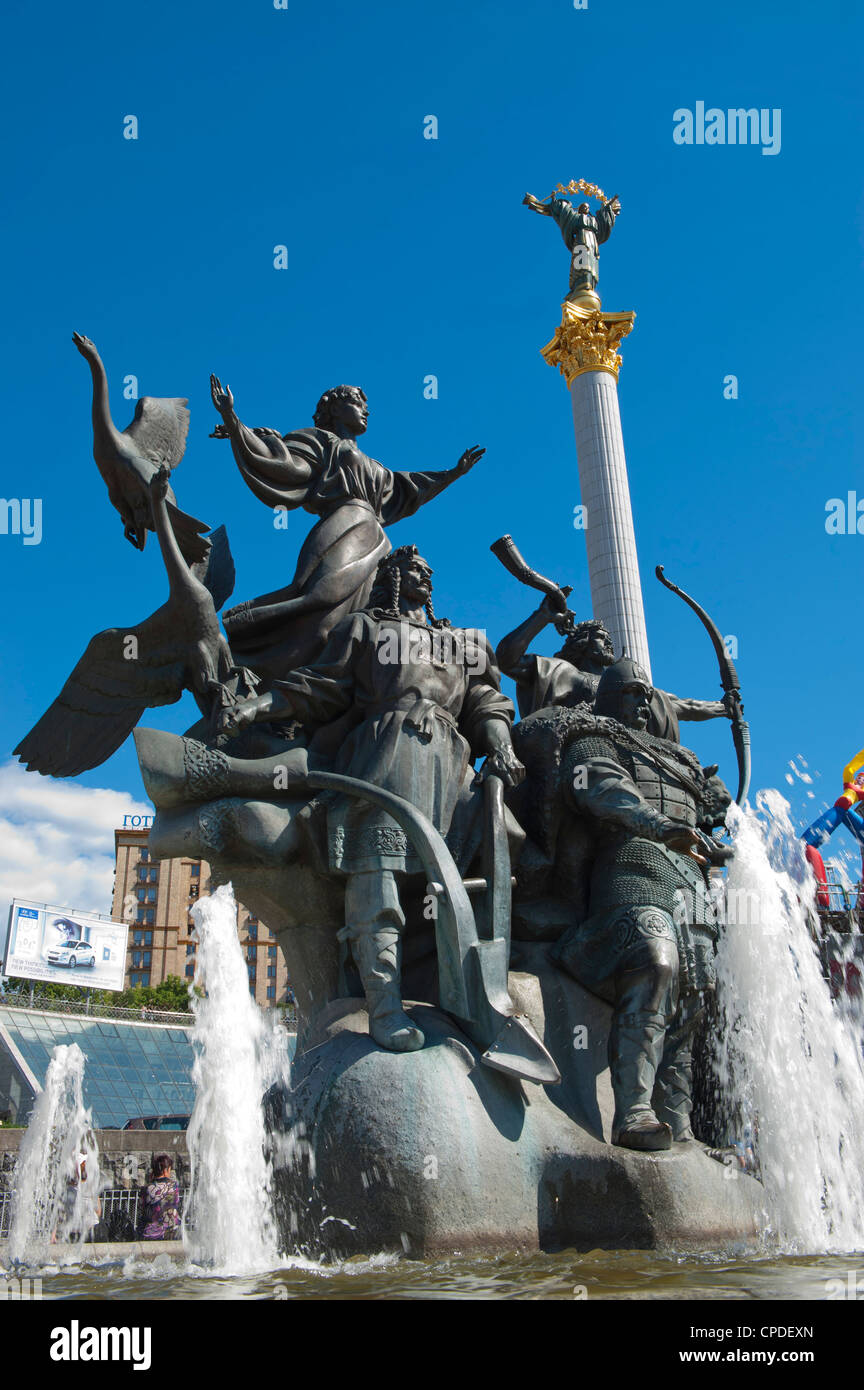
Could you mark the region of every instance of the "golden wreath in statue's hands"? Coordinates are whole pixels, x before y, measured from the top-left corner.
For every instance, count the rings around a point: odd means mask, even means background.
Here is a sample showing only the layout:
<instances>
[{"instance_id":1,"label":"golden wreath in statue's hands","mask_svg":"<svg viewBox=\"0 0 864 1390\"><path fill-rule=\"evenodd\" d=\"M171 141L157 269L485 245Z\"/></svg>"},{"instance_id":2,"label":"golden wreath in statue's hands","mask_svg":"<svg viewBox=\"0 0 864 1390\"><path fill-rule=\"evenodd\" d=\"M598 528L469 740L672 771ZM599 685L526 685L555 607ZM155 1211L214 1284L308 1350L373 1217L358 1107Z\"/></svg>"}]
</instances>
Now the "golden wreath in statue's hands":
<instances>
[{"instance_id":1,"label":"golden wreath in statue's hands","mask_svg":"<svg viewBox=\"0 0 864 1390\"><path fill-rule=\"evenodd\" d=\"M601 188L595 184L582 180L571 180L567 186L560 183L556 186L555 193L562 194L571 194L582 193L595 198L605 203L609 201Z\"/></svg>"}]
</instances>

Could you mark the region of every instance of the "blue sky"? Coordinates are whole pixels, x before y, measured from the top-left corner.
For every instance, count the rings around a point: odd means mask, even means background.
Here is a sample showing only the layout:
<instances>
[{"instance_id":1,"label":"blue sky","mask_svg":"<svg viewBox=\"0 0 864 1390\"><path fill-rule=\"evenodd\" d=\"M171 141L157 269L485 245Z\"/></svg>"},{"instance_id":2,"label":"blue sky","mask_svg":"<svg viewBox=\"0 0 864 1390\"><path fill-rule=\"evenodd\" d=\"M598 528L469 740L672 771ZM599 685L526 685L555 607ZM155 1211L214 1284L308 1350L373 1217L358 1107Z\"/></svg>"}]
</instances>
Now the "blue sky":
<instances>
[{"instance_id":1,"label":"blue sky","mask_svg":"<svg viewBox=\"0 0 864 1390\"><path fill-rule=\"evenodd\" d=\"M847 3L736 3L709 7L594 0L582 11L570 3L302 4L84 4L6 6L4 291L2 495L43 499L42 544L0 534L5 613L0 762L49 704L95 631L140 620L162 602L166 587L155 542L141 556L125 540L91 456L88 370L70 342L73 329L93 337L108 367L115 422L129 423L122 378L134 373L142 395L188 395L193 416L187 453L174 478L182 507L228 529L239 572L234 602L287 583L311 518L297 512L282 532L242 484L226 445L210 440L209 372L231 382L242 419L287 430L307 425L320 392L341 380L363 385L372 405L367 451L392 468L449 468L470 443L488 448L480 466L419 515L390 531L394 545L415 540L436 570L436 611L486 628L494 643L532 608L535 598L502 571L487 547L508 530L534 566L574 587L573 607L589 614L584 538L571 524L579 490L567 387L538 354L558 323L569 263L557 228L521 207L521 197L582 176L621 196L623 212L600 261L604 308L637 310L619 388L655 681L674 692L712 698L719 692L713 651L695 617L652 578L658 561L738 639L738 666L754 745L754 787L781 785L790 759L800 755L822 778L790 790L801 821L838 793L841 766L864 742L860 705L860 583L864 536L825 534L825 502L864 487L861 459L861 13ZM673 111L697 105L781 109L782 148L674 144ZM79 783L144 799L132 742ZM692 746L736 780L727 723L687 730ZM147 718L179 732L196 717L191 698ZM288 246L288 269L273 269L273 246ZM739 399L723 399L726 375L738 376ZM438 140L424 140L424 116L438 117ZM439 378L439 399L423 399L426 375ZM139 139L122 138L128 114L138 116Z\"/></svg>"}]
</instances>

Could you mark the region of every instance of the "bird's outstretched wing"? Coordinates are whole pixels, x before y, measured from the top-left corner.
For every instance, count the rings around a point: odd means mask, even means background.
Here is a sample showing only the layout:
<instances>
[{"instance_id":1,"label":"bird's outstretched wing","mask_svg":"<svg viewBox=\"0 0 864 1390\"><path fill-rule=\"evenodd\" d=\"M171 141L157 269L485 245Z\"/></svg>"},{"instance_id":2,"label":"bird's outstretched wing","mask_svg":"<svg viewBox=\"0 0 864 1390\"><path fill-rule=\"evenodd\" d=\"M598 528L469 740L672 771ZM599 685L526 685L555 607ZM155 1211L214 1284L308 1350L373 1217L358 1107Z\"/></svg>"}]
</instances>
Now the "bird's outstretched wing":
<instances>
[{"instance_id":1,"label":"bird's outstretched wing","mask_svg":"<svg viewBox=\"0 0 864 1390\"><path fill-rule=\"evenodd\" d=\"M105 630L93 638L54 702L15 749L15 755L32 771L57 777L71 777L98 766L116 751L137 723L145 709L177 702L185 686L183 654L164 608L134 628Z\"/></svg>"},{"instance_id":2,"label":"bird's outstretched wing","mask_svg":"<svg viewBox=\"0 0 864 1390\"><path fill-rule=\"evenodd\" d=\"M154 398L146 396L138 399L133 420L123 433L132 440L137 451L156 466L164 465L173 470L184 455L190 415L187 398Z\"/></svg>"},{"instance_id":3,"label":"bird's outstretched wing","mask_svg":"<svg viewBox=\"0 0 864 1390\"><path fill-rule=\"evenodd\" d=\"M213 600L214 607L217 613L233 592L236 578L235 567L226 529L223 525L210 532L206 539L210 547L203 561L190 565L193 574L209 591Z\"/></svg>"},{"instance_id":4,"label":"bird's outstretched wing","mask_svg":"<svg viewBox=\"0 0 864 1390\"><path fill-rule=\"evenodd\" d=\"M184 512L173 502L169 500L167 506L170 522L182 555L190 567L207 560L210 544L210 536L203 534L209 531L209 525Z\"/></svg>"},{"instance_id":5,"label":"bird's outstretched wing","mask_svg":"<svg viewBox=\"0 0 864 1390\"><path fill-rule=\"evenodd\" d=\"M186 398L155 398L146 396L138 399L133 420L123 433L142 462L133 464L133 471L140 486L137 508L133 500L133 534L127 536L137 548L143 549L147 530L153 529L149 496L146 491L149 480L147 465L153 470L164 466L173 470L183 457L189 425L188 403ZM181 511L172 490L168 492L168 507L172 528L184 558L190 566L207 560L209 542L202 536L210 530L209 524Z\"/></svg>"}]
</instances>

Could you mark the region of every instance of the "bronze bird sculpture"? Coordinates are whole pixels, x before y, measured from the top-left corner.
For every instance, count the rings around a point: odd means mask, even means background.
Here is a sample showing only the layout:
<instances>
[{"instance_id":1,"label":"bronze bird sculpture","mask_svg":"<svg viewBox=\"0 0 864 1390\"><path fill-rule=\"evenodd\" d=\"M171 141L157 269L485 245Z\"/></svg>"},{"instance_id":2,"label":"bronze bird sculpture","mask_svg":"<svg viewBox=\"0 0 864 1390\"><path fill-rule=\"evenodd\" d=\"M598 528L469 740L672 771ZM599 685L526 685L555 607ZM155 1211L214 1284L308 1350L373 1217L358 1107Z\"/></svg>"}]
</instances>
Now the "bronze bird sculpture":
<instances>
[{"instance_id":1,"label":"bronze bird sculpture","mask_svg":"<svg viewBox=\"0 0 864 1390\"><path fill-rule=\"evenodd\" d=\"M95 344L87 337L74 332L73 342L90 367L93 384L92 416L94 458L108 489L109 498L124 523L124 535L139 551L144 549L147 531L155 529L148 488L151 479L159 467L174 469L183 457L189 422L188 401L184 398L157 398L146 396L137 401L134 418L124 431L117 430L111 418L107 375ZM168 512L181 552L189 564L205 561L208 550L208 540L201 534L210 531L209 526L179 509L174 493L169 486L166 497Z\"/></svg>"},{"instance_id":2,"label":"bronze bird sculpture","mask_svg":"<svg viewBox=\"0 0 864 1390\"><path fill-rule=\"evenodd\" d=\"M169 599L156 612L135 627L108 629L94 636L56 699L14 751L30 771L66 778L97 767L119 748L147 708L176 703L186 688L192 692L204 717L214 722L221 707L250 692L248 673L234 667L229 648L220 630L213 594L186 563L168 517L169 473L165 466L155 470L148 487L150 509L169 580ZM222 563L221 582L224 590L226 565Z\"/></svg>"}]
</instances>

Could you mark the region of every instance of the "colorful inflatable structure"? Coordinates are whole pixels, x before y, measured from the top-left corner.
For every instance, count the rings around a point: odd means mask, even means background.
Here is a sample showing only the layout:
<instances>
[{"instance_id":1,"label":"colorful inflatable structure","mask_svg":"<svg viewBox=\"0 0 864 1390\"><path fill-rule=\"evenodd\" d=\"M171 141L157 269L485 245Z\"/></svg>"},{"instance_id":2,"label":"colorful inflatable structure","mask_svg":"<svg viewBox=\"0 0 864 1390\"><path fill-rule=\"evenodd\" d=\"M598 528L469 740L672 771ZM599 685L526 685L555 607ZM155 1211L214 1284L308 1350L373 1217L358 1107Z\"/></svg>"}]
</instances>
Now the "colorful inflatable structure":
<instances>
[{"instance_id":1,"label":"colorful inflatable structure","mask_svg":"<svg viewBox=\"0 0 864 1390\"><path fill-rule=\"evenodd\" d=\"M848 829L862 850L862 879L864 885L864 748L845 767L843 774L843 792L833 805L815 820L802 834L806 856L816 880L816 903L821 925L820 952L834 998L860 999L864 988L864 938L860 934L864 925L861 914L862 896L859 888L857 910L854 891L851 896L836 880L836 874L830 880L819 849L841 825Z\"/></svg>"},{"instance_id":2,"label":"colorful inflatable structure","mask_svg":"<svg viewBox=\"0 0 864 1390\"><path fill-rule=\"evenodd\" d=\"M862 879L864 879L864 805L864 750L862 748L845 768L843 774L843 792L836 802L821 815L803 832L801 837L805 844L805 853L817 881L817 906L825 908L830 907L826 871L819 847L825 843L839 826L843 825L851 832L862 851Z\"/></svg>"}]
</instances>

